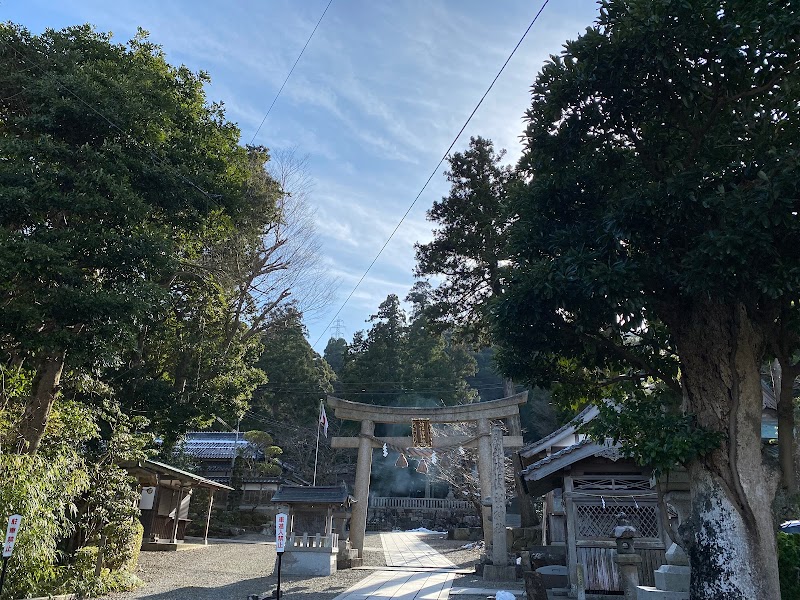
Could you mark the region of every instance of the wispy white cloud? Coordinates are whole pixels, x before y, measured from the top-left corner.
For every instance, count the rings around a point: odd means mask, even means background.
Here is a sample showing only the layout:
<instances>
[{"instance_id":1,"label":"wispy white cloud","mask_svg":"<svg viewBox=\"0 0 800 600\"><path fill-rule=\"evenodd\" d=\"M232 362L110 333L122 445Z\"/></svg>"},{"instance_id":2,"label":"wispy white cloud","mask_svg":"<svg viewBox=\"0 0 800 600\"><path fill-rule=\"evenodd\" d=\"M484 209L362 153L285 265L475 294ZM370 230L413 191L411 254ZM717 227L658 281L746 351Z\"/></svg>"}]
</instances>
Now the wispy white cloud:
<instances>
[{"instance_id":1,"label":"wispy white cloud","mask_svg":"<svg viewBox=\"0 0 800 600\"><path fill-rule=\"evenodd\" d=\"M344 300L397 223L538 8L525 0L508 0L500 8L483 0L361 2L334 2L256 139L271 148L295 147L311 156L309 165L316 184L310 199L317 208L316 224L330 273L340 276L339 302ZM225 101L229 117L241 125L243 142L249 142L328 0L249 2L222 2L218 0L140 0L135 3L98 0L28 0L3 6L7 17L38 30L89 21L102 30L114 30L118 42L132 37L138 24L151 31L153 41L162 44L169 60L210 72L213 82L208 90L209 99ZM564 41L576 37L592 20L598 7L589 0L563 0L550 4L455 147L463 150L471 134L493 138L496 147L508 148L508 162L516 162L521 152L522 117L530 102L529 89L548 54L559 52ZM414 244L429 241L433 225L425 220L425 210L448 190L446 182L438 173L341 314L351 334L390 292L403 297L413 283ZM324 318L310 329L312 339L317 337L326 323Z\"/></svg>"}]
</instances>

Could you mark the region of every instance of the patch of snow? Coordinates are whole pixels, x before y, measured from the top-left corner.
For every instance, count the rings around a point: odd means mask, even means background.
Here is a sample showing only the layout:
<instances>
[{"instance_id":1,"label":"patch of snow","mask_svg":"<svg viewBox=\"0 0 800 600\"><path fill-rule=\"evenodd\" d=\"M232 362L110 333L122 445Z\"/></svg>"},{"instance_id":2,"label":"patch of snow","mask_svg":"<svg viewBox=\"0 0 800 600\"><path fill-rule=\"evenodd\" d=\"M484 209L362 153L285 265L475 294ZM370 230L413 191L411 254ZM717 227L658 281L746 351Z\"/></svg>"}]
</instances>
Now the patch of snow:
<instances>
[{"instance_id":1,"label":"patch of snow","mask_svg":"<svg viewBox=\"0 0 800 600\"><path fill-rule=\"evenodd\" d=\"M472 542L464 545L460 547L460 549L465 550L475 550L483 548L484 544L484 541L480 541Z\"/></svg>"},{"instance_id":2,"label":"patch of snow","mask_svg":"<svg viewBox=\"0 0 800 600\"><path fill-rule=\"evenodd\" d=\"M516 597L510 592L502 590L501 590L496 593L495 598L497 600L516 600Z\"/></svg>"},{"instance_id":3,"label":"patch of snow","mask_svg":"<svg viewBox=\"0 0 800 600\"><path fill-rule=\"evenodd\" d=\"M447 534L447 531L435 531L422 527L414 529L408 530L405 532L410 533L435 534Z\"/></svg>"}]
</instances>

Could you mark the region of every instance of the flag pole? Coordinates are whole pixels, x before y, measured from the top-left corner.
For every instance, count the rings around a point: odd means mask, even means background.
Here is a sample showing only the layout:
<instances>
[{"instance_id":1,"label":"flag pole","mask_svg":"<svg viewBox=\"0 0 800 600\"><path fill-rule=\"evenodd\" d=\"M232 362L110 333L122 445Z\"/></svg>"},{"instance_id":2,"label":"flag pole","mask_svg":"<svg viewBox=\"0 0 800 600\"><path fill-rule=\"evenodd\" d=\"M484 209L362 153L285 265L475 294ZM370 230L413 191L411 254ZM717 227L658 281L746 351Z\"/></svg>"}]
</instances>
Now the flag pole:
<instances>
[{"instance_id":1,"label":"flag pole","mask_svg":"<svg viewBox=\"0 0 800 600\"><path fill-rule=\"evenodd\" d=\"M320 428L321 430L322 419L323 401L321 400L319 413L318 418L318 426L316 440L316 447L314 469L313 481L312 485L316 486L317 466L319 448Z\"/></svg>"}]
</instances>

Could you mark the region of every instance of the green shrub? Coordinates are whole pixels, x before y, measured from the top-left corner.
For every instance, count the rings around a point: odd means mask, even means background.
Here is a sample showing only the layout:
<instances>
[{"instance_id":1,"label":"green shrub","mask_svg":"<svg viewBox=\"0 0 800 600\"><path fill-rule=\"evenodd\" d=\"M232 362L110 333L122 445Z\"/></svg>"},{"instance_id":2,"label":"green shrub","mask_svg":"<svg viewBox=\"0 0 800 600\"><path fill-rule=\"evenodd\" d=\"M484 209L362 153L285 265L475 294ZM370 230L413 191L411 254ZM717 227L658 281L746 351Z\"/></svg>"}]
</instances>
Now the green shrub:
<instances>
[{"instance_id":1,"label":"green shrub","mask_svg":"<svg viewBox=\"0 0 800 600\"><path fill-rule=\"evenodd\" d=\"M89 573L93 573L95 569L99 550L97 546L86 546L79 549L75 554L72 565L76 571L82 574Z\"/></svg>"},{"instance_id":2,"label":"green shrub","mask_svg":"<svg viewBox=\"0 0 800 600\"><path fill-rule=\"evenodd\" d=\"M0 454L0 515L21 514L23 518L12 557L9 561L4 592L7 598L16 598L50 592L59 579L59 572L56 568L60 558L57 548L58 543L72 534L74 527L69 517L74 508L73 499L86 488L87 478L81 461L73 455L52 456L48 457L10 454Z\"/></svg>"},{"instance_id":3,"label":"green shrub","mask_svg":"<svg viewBox=\"0 0 800 600\"><path fill-rule=\"evenodd\" d=\"M800 535L778 532L778 549L779 571L781 590L781 596L782 600L800 600Z\"/></svg>"},{"instance_id":4,"label":"green shrub","mask_svg":"<svg viewBox=\"0 0 800 600\"><path fill-rule=\"evenodd\" d=\"M137 518L126 522L119 522L111 523L106 529L106 543L103 556L105 567L112 571L126 570L132 573L135 571L143 537L143 526Z\"/></svg>"},{"instance_id":5,"label":"green shrub","mask_svg":"<svg viewBox=\"0 0 800 600\"><path fill-rule=\"evenodd\" d=\"M131 572L126 569L113 571L107 568L102 568L99 575L95 575L98 553L98 546L85 546L76 552L70 564L60 566L55 568L55 577L47 593L52 594L76 593L81 597L96 597L115 592L127 591L139 586L143 583Z\"/></svg>"},{"instance_id":6,"label":"green shrub","mask_svg":"<svg viewBox=\"0 0 800 600\"><path fill-rule=\"evenodd\" d=\"M119 459L134 456L140 441L128 432L127 422L118 416L106 414L115 424L108 439L99 440L98 410L61 398L54 405L39 452L34 456L10 452L14 419L22 410L12 400L25 394L25 387L21 386L18 393L5 404L0 404L0 447L7 452L0 452L0 519L17 512L23 518L12 557L9 562L2 600L74 592L96 595L134 587L138 581L132 573L135 568L143 529L136 518L135 491L130 477L114 463ZM97 548L100 533L105 533L109 540L106 559L112 567L95 576ZM7 375L0 364L0 376Z\"/></svg>"}]
</instances>

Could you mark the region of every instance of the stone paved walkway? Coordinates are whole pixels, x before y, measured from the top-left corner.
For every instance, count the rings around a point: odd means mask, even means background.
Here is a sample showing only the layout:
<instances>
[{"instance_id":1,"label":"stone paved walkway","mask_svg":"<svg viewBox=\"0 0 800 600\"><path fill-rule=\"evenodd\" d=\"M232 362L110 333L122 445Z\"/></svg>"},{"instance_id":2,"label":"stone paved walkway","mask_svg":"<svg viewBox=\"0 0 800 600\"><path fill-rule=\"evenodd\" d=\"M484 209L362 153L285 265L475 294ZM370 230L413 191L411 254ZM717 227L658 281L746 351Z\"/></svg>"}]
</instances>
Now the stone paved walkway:
<instances>
[{"instance_id":1,"label":"stone paved walkway","mask_svg":"<svg viewBox=\"0 0 800 600\"><path fill-rule=\"evenodd\" d=\"M402 566L403 570L376 571L338 596L333 600L365 600L369 598L379 598L397 600L447 600L455 573L446 571L455 569L455 565L424 542L424 534L394 532L381 535L387 566L396 569Z\"/></svg>"},{"instance_id":2,"label":"stone paved walkway","mask_svg":"<svg viewBox=\"0 0 800 600\"><path fill-rule=\"evenodd\" d=\"M380 533L387 566L453 569L455 565L450 561L424 542L425 534L409 532Z\"/></svg>"}]
</instances>

